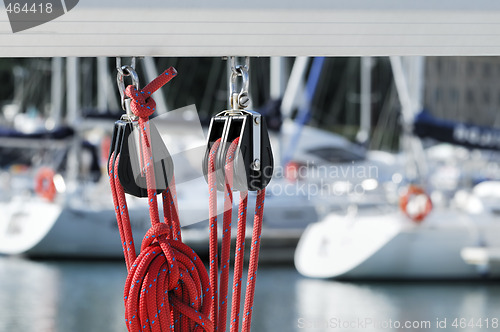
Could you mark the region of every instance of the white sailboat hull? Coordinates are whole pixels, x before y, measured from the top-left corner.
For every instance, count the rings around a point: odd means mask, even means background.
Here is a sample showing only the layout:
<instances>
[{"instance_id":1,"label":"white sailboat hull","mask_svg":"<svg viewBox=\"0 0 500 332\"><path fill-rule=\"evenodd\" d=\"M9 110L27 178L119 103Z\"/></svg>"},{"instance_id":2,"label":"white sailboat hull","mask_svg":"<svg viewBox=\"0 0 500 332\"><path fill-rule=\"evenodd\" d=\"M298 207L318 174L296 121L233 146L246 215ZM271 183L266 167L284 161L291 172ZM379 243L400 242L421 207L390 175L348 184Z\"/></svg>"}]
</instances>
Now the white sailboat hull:
<instances>
[{"instance_id":1,"label":"white sailboat hull","mask_svg":"<svg viewBox=\"0 0 500 332\"><path fill-rule=\"evenodd\" d=\"M338 217L331 215L323 221L309 226L301 237L295 253L295 264L299 272L306 276L320 278L386 278L405 279L478 278L487 275L493 277L500 276L497 270L481 264L472 264L463 259L462 250L467 247L486 246L496 248L500 247L500 243L494 234L500 234L500 225L496 225L492 220L484 220L476 224L467 216L458 212L444 211L433 211L421 225L410 222L400 211L376 216Z\"/></svg>"},{"instance_id":2,"label":"white sailboat hull","mask_svg":"<svg viewBox=\"0 0 500 332\"><path fill-rule=\"evenodd\" d=\"M21 202L17 205L10 203L0 203L0 210L5 212L0 216L0 254L15 255L25 255L37 257L108 258L120 258L124 256L114 211L111 207L94 209L82 207L72 208L66 205L48 202L38 198L33 198L26 202ZM282 206L287 202L279 197L271 197L267 199L262 236L262 259L268 261L293 260L294 249L307 222L315 222L318 217L314 206L309 201L297 199L293 208ZM182 229L183 241L201 255L208 253L208 224L206 220ZM132 230L136 247L139 251L142 238L151 225L146 203L141 202L129 210ZM206 212L205 204L199 204L198 211L195 204L187 211L180 211L191 214L191 217L181 212L181 216L193 220ZM252 237L253 207L249 206L247 224L248 222L247 238ZM233 238L236 234L237 206L233 210Z\"/></svg>"}]
</instances>

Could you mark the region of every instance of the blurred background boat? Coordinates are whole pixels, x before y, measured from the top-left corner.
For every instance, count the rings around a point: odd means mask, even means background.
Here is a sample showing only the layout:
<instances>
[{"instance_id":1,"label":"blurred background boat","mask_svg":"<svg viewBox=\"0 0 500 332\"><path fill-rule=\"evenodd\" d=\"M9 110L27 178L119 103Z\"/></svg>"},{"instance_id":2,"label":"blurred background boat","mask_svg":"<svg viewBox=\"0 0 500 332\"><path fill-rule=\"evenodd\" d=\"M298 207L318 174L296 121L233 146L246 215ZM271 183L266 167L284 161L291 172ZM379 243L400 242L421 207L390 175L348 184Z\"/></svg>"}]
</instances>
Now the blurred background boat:
<instances>
[{"instance_id":1,"label":"blurred background boat","mask_svg":"<svg viewBox=\"0 0 500 332\"><path fill-rule=\"evenodd\" d=\"M110 133L113 127L113 119L119 118L121 112L107 110L118 105L105 92L111 90L110 73L97 75L97 111L82 110L76 98L86 90L80 88L88 79L85 74L80 78L77 59L67 59L65 71L62 60L54 58L51 65L51 105L44 118L35 112L30 118L20 109L21 103L12 102L3 110L11 116L1 142L4 165L4 198L0 203L0 253L11 255L26 255L34 257L100 258L120 258L122 254L106 171ZM339 135L290 120L283 121L278 117L277 131L270 136L277 157L275 176L267 191L262 240L262 260L285 262L293 260L293 251L299 238L306 226L328 212L345 208L345 202L352 198L355 188L361 186L372 193L371 200L383 200L379 177L390 180L396 163L396 158L388 153L371 152ZM206 254L208 249L208 232L207 228L208 204L208 192L203 178L178 187L178 196L184 241L201 254ZM149 215L144 200L129 197L129 208L134 236L138 247L149 226ZM185 138L172 135L164 138L170 148L185 144ZM151 75L157 73L153 59L144 59L145 71ZM282 159L284 142L292 142L288 162ZM100 71L110 67L102 58L96 61ZM356 170L372 169L374 174L359 175ZM278 110L269 109L268 113L279 113L280 103L273 103ZM318 80L318 75L308 79L309 86ZM62 110L63 94L66 94L66 111ZM167 109L165 102L160 96L158 103ZM190 144L204 146L204 139ZM66 72L66 89L61 85ZM368 200L367 196L357 195L359 199ZM294 96L300 92L295 87ZM301 108L310 108L310 103Z\"/></svg>"},{"instance_id":2,"label":"blurred background boat","mask_svg":"<svg viewBox=\"0 0 500 332\"><path fill-rule=\"evenodd\" d=\"M487 166L498 163L497 151L500 146L496 138L500 136L500 130L470 124L436 119L427 112L420 112L422 103L418 85L422 83L422 63L417 59L407 63L406 69L399 58L390 58L402 106L404 151L406 163L405 176L399 191L399 205L388 201L371 206L353 205L346 214L332 213L319 222L309 225L300 240L295 253L295 265L299 272L308 277L330 278L441 279L498 277L500 272L500 242L497 235L500 230L498 208L498 192L500 185L498 174L487 172ZM421 73L408 82L407 74L412 72ZM432 144L424 147L424 139L432 139ZM405 188L416 188L413 193L405 193ZM449 145L435 144L440 141ZM481 152L477 149L489 150Z\"/></svg>"},{"instance_id":3,"label":"blurred background boat","mask_svg":"<svg viewBox=\"0 0 500 332\"><path fill-rule=\"evenodd\" d=\"M293 62L282 59L253 63L256 80L263 87L253 86L253 101L268 120L277 165L273 180L268 188L264 220L262 260L291 263L299 237L303 238L295 254L296 266L304 275L325 277L449 277L494 275L497 245L490 234L496 234L496 182L483 182L498 179L497 154L491 150L479 150L472 146L459 147L449 143L439 144L429 133L443 133L438 129L427 130L441 120L430 121L436 112L418 114L423 96L421 79L408 79L410 59L346 59L342 67L336 59L298 58ZM115 68L105 59L55 59L38 66L46 75L36 83L51 87L51 93L41 94L45 106L36 107L26 101L34 88L22 70L17 70L18 90L4 107L0 145L2 154L0 236L0 253L39 257L114 258L122 255L106 172L110 136L114 121L120 117L114 84L110 79ZM179 188L178 196L181 216L185 219L182 238L202 255L207 251L207 194L204 180ZM225 108L225 67L220 59L203 59L194 63L206 62L213 73L202 91L192 91L199 106L197 114L205 131L211 109ZM432 202L433 210L421 224L414 223L399 209L400 198L410 183L420 184ZM128 197L134 235L138 246L150 224L144 200ZM186 101L177 96L186 87L184 79L179 85L168 86L167 93L158 95L159 108L168 111ZM53 171L53 197L48 199L36 191L37 183L47 184L39 172L48 167ZM145 58L142 62L145 81L157 74L156 65L162 65L163 59ZM350 263L352 271L331 272L336 259ZM331 120L348 122L351 126L344 126L340 135L332 132ZM283 69L265 81L260 74L270 71L271 65ZM182 145L183 138L164 137L169 146ZM326 78L331 70L340 70L340 81L331 81ZM419 211L419 201L411 199L408 206ZM372 73L378 82L387 82L385 86L372 86ZM347 242L354 246L344 254L339 254ZM338 98L349 100L344 107L338 104ZM427 67L432 67L437 59L429 59ZM430 255L431 247L443 254ZM182 65L185 60L173 59L174 64ZM389 68L395 80L385 77ZM359 114L352 104L359 104ZM423 131L418 140L414 134Z\"/></svg>"}]
</instances>

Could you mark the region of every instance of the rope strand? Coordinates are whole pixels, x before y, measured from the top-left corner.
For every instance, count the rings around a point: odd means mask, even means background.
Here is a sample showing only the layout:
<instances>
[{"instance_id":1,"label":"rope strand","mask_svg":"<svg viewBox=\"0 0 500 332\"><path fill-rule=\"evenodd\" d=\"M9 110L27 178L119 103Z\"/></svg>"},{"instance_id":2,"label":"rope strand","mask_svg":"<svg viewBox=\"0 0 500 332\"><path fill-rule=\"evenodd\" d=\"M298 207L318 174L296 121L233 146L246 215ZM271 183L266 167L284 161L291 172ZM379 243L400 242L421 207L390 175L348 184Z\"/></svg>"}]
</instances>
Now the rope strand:
<instances>
[{"instance_id":1,"label":"rope strand","mask_svg":"<svg viewBox=\"0 0 500 332\"><path fill-rule=\"evenodd\" d=\"M255 292L256 279L257 275L258 263L260 248L260 244L262 227L265 192L265 188L257 192L256 206L255 211L250 257L247 281L247 286L245 296L244 312L243 321L242 332L249 332L251 328L251 322Z\"/></svg>"},{"instance_id":2,"label":"rope strand","mask_svg":"<svg viewBox=\"0 0 500 332\"><path fill-rule=\"evenodd\" d=\"M233 175L234 155L238 146L239 138L236 138L230 145L226 155L224 175L225 180L224 201L223 230L221 252L221 268L220 285L219 312L218 331L224 332L226 330L227 308L227 301L230 260L231 232L232 211L233 197L232 191L233 181Z\"/></svg>"},{"instance_id":3,"label":"rope strand","mask_svg":"<svg viewBox=\"0 0 500 332\"><path fill-rule=\"evenodd\" d=\"M226 154L224 194L224 213L221 255L221 269L219 301L217 301L217 280L218 271L217 252L217 206L215 164L215 158L221 144L221 139L217 140L212 147L209 154L208 181L209 185L210 241L210 276L212 293L216 294L213 298L212 307L214 314L210 316L217 325L217 331L222 332L226 331L228 280L229 268L232 201L233 166L239 137L232 142ZM230 320L230 332L238 331L244 256L248 193L243 191L240 195L240 202L238 212L238 225L234 269L232 306ZM251 323L251 316L254 300L256 276L258 265L261 232L262 226L265 190L260 190L257 195L248 276L248 280L245 295L244 316L242 326L242 331L250 331ZM216 310L216 303L219 303L219 311Z\"/></svg>"},{"instance_id":4,"label":"rope strand","mask_svg":"<svg viewBox=\"0 0 500 332\"><path fill-rule=\"evenodd\" d=\"M175 69L170 68L139 92L132 86L127 87L126 94L132 99L131 106L132 112L138 117L141 133L141 145L147 185L149 210L152 225L143 238L140 254L136 256L124 190L117 178L119 157L113 153L110 159L110 181L117 220L123 247L128 274L124 289L125 317L127 329L131 332L148 331L154 332L171 331L214 331L214 325L209 316L211 292L208 276L202 262L193 250L180 241L180 225L177 210L175 183L174 178L162 195L164 218L162 223L159 218L149 127L148 117L155 111L155 101L149 96L176 75Z\"/></svg>"},{"instance_id":5,"label":"rope strand","mask_svg":"<svg viewBox=\"0 0 500 332\"><path fill-rule=\"evenodd\" d=\"M218 312L217 308L218 298L217 288L218 272L218 258L217 213L217 193L215 160L217 152L219 148L221 139L218 139L213 145L209 153L208 183L209 185L209 261L210 261L209 265L210 285L212 293L210 316L213 322L217 322L217 316Z\"/></svg>"},{"instance_id":6,"label":"rope strand","mask_svg":"<svg viewBox=\"0 0 500 332\"><path fill-rule=\"evenodd\" d=\"M248 192L240 192L240 200L238 214L238 221L236 242L233 284L233 291L231 309L230 332L237 332L239 325L239 319L241 296L241 287L243 271L244 259L245 242L246 222L247 214Z\"/></svg>"},{"instance_id":7,"label":"rope strand","mask_svg":"<svg viewBox=\"0 0 500 332\"><path fill-rule=\"evenodd\" d=\"M125 322L129 332L196 331L222 332L226 331L231 243L231 229L233 197L233 166L239 139L235 139L230 145L225 156L224 211L220 262L218 258L217 193L215 160L222 143L220 139L214 143L209 153L208 177L209 193L209 273L195 252L181 241L181 232L174 177L170 182L167 189L162 192L163 222L159 218L158 206L148 118L154 113L156 105L150 95L176 75L175 69L170 68L140 91L129 85L126 90L127 96L132 99L131 110L139 119L141 135L141 160L146 179L151 227L144 236L139 254L136 255L125 194L117 176L120 155L117 150L111 154L109 166L109 178L118 226L128 273L124 288ZM240 192L234 268L233 289L230 322L230 332L238 332L244 258L248 192ZM258 262L264 203L265 190L260 190L257 196L251 248L242 324L242 331L250 331ZM219 282L219 262L220 264L220 285Z\"/></svg>"}]
</instances>

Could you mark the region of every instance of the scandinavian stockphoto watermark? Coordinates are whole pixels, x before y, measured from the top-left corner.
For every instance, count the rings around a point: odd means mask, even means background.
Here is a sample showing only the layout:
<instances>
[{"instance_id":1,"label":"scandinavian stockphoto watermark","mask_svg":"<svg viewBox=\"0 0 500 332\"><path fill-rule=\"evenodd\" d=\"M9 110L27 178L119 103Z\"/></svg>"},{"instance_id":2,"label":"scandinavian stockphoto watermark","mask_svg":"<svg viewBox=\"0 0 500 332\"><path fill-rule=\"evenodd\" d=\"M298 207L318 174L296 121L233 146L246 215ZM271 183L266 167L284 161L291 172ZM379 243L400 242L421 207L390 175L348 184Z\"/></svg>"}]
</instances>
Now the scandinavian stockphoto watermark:
<instances>
[{"instance_id":1,"label":"scandinavian stockphoto watermark","mask_svg":"<svg viewBox=\"0 0 500 332\"><path fill-rule=\"evenodd\" d=\"M5 6L13 33L20 32L51 21L63 15L72 9L78 4L79 0L4 0Z\"/></svg>"},{"instance_id":2,"label":"scandinavian stockphoto watermark","mask_svg":"<svg viewBox=\"0 0 500 332\"><path fill-rule=\"evenodd\" d=\"M300 329L324 329L353 330L357 331L367 329L365 330L370 330L374 329L378 330L385 329L430 329L436 326L439 328L439 321L435 321L437 325L433 326L433 322L429 320L405 320L407 321L388 319L377 319L368 317L351 319L344 319L337 317L332 317L328 319L315 319L299 318L297 321L297 327Z\"/></svg>"},{"instance_id":3,"label":"scandinavian stockphoto watermark","mask_svg":"<svg viewBox=\"0 0 500 332\"><path fill-rule=\"evenodd\" d=\"M369 317L359 318L343 319L339 317L331 317L327 319L314 319L301 317L297 321L297 329L316 330L335 329L344 331L349 330L357 331L362 330L446 330L490 329L498 329L500 326L500 320L497 318L476 318L472 317L468 318L464 317L442 318L437 317L431 320L413 320L383 319L378 319Z\"/></svg>"},{"instance_id":4,"label":"scandinavian stockphoto watermark","mask_svg":"<svg viewBox=\"0 0 500 332\"><path fill-rule=\"evenodd\" d=\"M315 164L309 160L299 164L290 163L284 166L277 164L272 167L263 167L258 171L273 179L266 191L275 196L297 196L311 198L320 195L336 196L349 195L362 195L379 187L379 168L375 165L355 163L331 164ZM204 179L206 175L202 167L207 150L206 137L194 104L165 113L152 119L149 123L152 146L152 162L161 173L163 167L161 162L172 159L172 162L163 162L166 165L173 164L175 169L175 182L179 185L185 183L192 183ZM132 168L135 179L139 179L143 171L140 161L140 149L136 148L141 146L140 139L142 131L137 125L129 137L128 147L136 152L130 152ZM234 175L244 179L242 183L247 183L242 161L238 162L241 154L237 153L234 164ZM168 177L172 174L165 174L162 178L156 177L156 189L165 190L171 181ZM142 181L136 184L145 188L146 182ZM220 171L222 164L217 164L216 172Z\"/></svg>"},{"instance_id":5,"label":"scandinavian stockphoto watermark","mask_svg":"<svg viewBox=\"0 0 500 332\"><path fill-rule=\"evenodd\" d=\"M286 179L289 181L281 181L279 186L269 186L268 190L271 194L275 195L298 196L305 197L309 200L321 195L328 196L358 196L363 195L370 191L376 190L379 186L379 169L377 165L359 163L325 164L317 164L311 161L307 161L299 165L294 165L276 166L274 170L273 179L277 180Z\"/></svg>"},{"instance_id":6,"label":"scandinavian stockphoto watermark","mask_svg":"<svg viewBox=\"0 0 500 332\"><path fill-rule=\"evenodd\" d=\"M207 170L204 166L207 149L206 129L202 127L195 105L191 105L179 109L173 110L155 117L149 121L149 139L152 147L151 158L155 171L155 189L164 190L172 183L174 173L179 200L179 208L190 212L183 215L182 224L187 225L205 220L208 213L208 205L200 203L208 199L206 176ZM377 166L354 163L318 165L307 161L301 164L281 166L277 162L274 168L262 167L260 171L267 176L272 176L272 180L266 189L267 193L272 196L284 196L310 200L319 195L334 196L345 196L362 195L369 191L375 190L379 185L379 170ZM140 138L145 132L137 124L128 138L128 146L133 175L137 185L146 189L147 183L144 179L144 162L140 147L142 146ZM238 176L242 183L247 183L243 163L239 158L241 153L237 153L234 163L234 177ZM219 181L224 178L224 173L220 173L224 164L218 163L216 167L216 176ZM217 213L223 212L224 205L220 205ZM171 172L166 171L168 167L172 167Z\"/></svg>"}]
</instances>

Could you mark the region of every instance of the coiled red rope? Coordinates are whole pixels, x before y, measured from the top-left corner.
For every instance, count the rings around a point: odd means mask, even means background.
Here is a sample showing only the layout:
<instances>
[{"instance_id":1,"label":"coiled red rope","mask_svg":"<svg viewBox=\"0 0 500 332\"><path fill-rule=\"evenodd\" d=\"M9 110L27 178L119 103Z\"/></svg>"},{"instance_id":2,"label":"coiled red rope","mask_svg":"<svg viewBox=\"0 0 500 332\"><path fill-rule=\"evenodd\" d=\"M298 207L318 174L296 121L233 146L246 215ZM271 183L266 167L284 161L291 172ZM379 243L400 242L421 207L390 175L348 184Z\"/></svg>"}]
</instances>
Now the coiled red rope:
<instances>
[{"instance_id":1,"label":"coiled red rope","mask_svg":"<svg viewBox=\"0 0 500 332\"><path fill-rule=\"evenodd\" d=\"M215 171L215 156L220 145L220 140L215 143L210 152L208 181L209 185L209 265L210 273L208 274L201 260L194 251L182 242L174 178L170 181L169 186L162 194L163 211L164 221L160 221L156 196L155 181L150 142L148 117L155 111L156 104L150 95L177 75L175 69L170 68L140 91L129 85L126 90L127 96L132 99L131 110L138 117L141 131L142 163L146 177L150 218L152 226L144 236L139 255L136 255L125 194L117 176L120 155L111 154L109 166L109 175L118 226L128 273L124 291L125 319L128 331L225 331L226 327L228 283L230 262L232 195L232 164L238 144L238 138L231 143L226 156L223 229L221 249L220 285L218 285L217 191ZM231 331L238 331L245 241L246 215L248 197L247 192L242 192L240 196L230 327ZM250 329L259 252L265 190L260 190L257 198L243 317L242 332Z\"/></svg>"}]
</instances>

